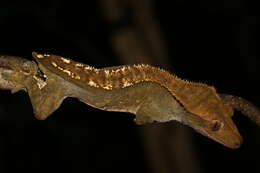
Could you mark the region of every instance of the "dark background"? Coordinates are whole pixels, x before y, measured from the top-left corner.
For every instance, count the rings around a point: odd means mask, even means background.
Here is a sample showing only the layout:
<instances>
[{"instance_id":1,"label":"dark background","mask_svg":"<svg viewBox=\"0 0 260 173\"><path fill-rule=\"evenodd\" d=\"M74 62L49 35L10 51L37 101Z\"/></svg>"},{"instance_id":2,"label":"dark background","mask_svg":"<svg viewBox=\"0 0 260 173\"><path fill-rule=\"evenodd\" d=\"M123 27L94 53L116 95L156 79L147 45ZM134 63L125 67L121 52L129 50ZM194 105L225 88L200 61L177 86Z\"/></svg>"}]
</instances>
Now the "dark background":
<instances>
[{"instance_id":1,"label":"dark background","mask_svg":"<svg viewBox=\"0 0 260 173\"><path fill-rule=\"evenodd\" d=\"M0 173L11 172L31 171L40 172L102 172L106 171L121 172L153 172L149 169L146 148L139 130L148 126L139 127L132 122L133 117L126 113L104 112L85 105L76 99L70 98L65 100L60 108L45 121L39 121L34 118L29 98L25 92L19 92L15 94L5 91L0 91ZM260 78L260 60L258 56L259 36L258 32L260 7L254 1L238 0L187 0L165 1L154 0L153 3L154 15L161 28L163 38L166 44L169 56L167 69L181 77L193 81L203 82L215 86L219 92L237 95L245 98L260 106L259 82ZM0 1L0 55L14 55L32 59L31 52L51 53L60 55L97 67L113 66L122 64L110 41L111 35L117 26L110 24L104 19L100 5L102 1L88 1L84 2L51 0L39 1L24 1ZM236 111L234 120L244 139L244 144L238 150L231 150L195 132L191 128L187 128L196 158L199 165L199 172L248 172L255 173L260 172L259 156L260 152L260 128ZM177 123L166 123L165 126L182 126ZM125 18L126 24L131 23L131 16ZM168 136L171 140L175 140L175 136ZM189 167L183 159L183 164ZM177 158L182 160L182 156Z\"/></svg>"}]
</instances>

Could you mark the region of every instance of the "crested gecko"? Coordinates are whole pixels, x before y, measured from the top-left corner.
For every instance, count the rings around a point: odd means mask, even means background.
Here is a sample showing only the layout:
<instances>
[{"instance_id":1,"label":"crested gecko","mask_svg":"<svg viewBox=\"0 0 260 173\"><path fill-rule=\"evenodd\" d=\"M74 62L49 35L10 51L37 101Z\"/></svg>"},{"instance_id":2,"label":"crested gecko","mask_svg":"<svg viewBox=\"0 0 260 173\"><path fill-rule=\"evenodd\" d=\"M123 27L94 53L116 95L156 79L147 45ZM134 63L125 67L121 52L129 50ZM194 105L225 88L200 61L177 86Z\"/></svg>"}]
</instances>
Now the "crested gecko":
<instances>
[{"instance_id":1,"label":"crested gecko","mask_svg":"<svg viewBox=\"0 0 260 173\"><path fill-rule=\"evenodd\" d=\"M242 138L236 126L232 120L233 109L239 110L260 125L260 111L253 105L242 98L225 94L218 94L214 87L199 83L186 81L162 69L145 64L120 66L110 67L99 69L56 55L40 54L33 52L32 54L36 61L30 61L19 57L9 56L0 56L0 88L5 89L9 89L13 92L21 90L28 92L36 118L41 120L45 119L57 109L66 97L76 97L81 101L89 105L102 110L111 111L128 112L136 115L135 120L137 124L142 124L154 122L165 122L175 120L188 125L203 135L208 137L230 148L238 148L242 143Z\"/></svg>"}]
</instances>

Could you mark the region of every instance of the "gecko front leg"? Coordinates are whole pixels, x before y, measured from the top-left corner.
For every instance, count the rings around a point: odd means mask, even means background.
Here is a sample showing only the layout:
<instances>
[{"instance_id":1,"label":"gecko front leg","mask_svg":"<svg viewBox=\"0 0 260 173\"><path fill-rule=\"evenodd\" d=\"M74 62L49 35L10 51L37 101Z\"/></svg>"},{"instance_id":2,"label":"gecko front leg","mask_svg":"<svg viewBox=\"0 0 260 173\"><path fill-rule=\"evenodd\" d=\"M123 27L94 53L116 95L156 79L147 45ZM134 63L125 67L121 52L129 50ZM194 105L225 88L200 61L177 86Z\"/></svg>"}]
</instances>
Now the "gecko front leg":
<instances>
[{"instance_id":1,"label":"gecko front leg","mask_svg":"<svg viewBox=\"0 0 260 173\"><path fill-rule=\"evenodd\" d=\"M138 106L138 110L135 112L136 116L135 120L137 124L141 124L153 122L153 121L160 122L165 122L169 121L174 120L181 122L185 119L186 112L183 106L181 106L178 102L166 89L162 87L157 84L149 82L144 82L144 83L137 85L133 86L137 89L134 90L141 92L139 93L145 93L145 96L143 96L142 100Z\"/></svg>"},{"instance_id":2,"label":"gecko front leg","mask_svg":"<svg viewBox=\"0 0 260 173\"><path fill-rule=\"evenodd\" d=\"M210 121L200 118L200 117L189 112L168 92L168 90L156 84L149 82L145 82L141 85L136 85L139 91L143 93L147 93L138 107L138 109L135 114L136 114L135 122L138 124L142 124L154 122L167 122L173 120L178 121L185 124L190 126L196 130L202 128L214 131L219 130L220 126L217 121Z\"/></svg>"}]
</instances>

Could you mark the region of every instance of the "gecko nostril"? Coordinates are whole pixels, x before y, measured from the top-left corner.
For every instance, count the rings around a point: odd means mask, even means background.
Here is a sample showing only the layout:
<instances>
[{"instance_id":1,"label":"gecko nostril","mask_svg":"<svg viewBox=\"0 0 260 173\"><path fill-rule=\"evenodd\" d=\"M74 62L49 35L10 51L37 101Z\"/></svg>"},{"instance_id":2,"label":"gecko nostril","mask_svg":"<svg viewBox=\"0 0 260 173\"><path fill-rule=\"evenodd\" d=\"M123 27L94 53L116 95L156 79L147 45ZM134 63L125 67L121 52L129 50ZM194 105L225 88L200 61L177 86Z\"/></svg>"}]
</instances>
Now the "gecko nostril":
<instances>
[{"instance_id":1,"label":"gecko nostril","mask_svg":"<svg viewBox=\"0 0 260 173\"><path fill-rule=\"evenodd\" d=\"M210 129L214 131L216 131L220 129L222 125L222 122L218 120L212 120L210 125Z\"/></svg>"}]
</instances>

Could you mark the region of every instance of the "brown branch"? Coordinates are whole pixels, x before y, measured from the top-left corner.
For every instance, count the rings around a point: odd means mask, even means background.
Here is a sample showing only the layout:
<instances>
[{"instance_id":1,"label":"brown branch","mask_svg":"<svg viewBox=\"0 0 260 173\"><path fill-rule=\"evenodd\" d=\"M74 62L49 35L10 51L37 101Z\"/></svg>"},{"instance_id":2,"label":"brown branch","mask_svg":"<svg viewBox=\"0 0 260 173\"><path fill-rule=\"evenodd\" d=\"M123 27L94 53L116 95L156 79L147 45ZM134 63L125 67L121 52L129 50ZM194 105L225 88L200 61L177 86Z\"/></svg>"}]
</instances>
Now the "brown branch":
<instances>
[{"instance_id":1,"label":"brown branch","mask_svg":"<svg viewBox=\"0 0 260 173\"><path fill-rule=\"evenodd\" d=\"M163 67L169 67L169 60L164 40L162 39L162 35L160 28L155 19L151 1L150 0L140 1L134 1L106 0L101 2L101 5L105 20L110 24L118 27L113 30L111 34L111 43L121 62L123 64L146 63L158 66L159 65ZM177 172L181 173L192 172L201 172L199 165L199 160L194 152L189 132L186 127L180 126L176 126L171 123L168 125L147 125L140 128L148 163L150 169L149 172L158 173L164 173ZM131 22L122 22L127 15L130 15ZM126 14L127 9L132 9L133 14ZM120 23L125 25L119 25Z\"/></svg>"},{"instance_id":2,"label":"brown branch","mask_svg":"<svg viewBox=\"0 0 260 173\"><path fill-rule=\"evenodd\" d=\"M259 126L260 126L260 112L259 108L255 106L255 105L244 99L240 97L226 94L220 94L221 99L227 104L234 108L235 109L239 111L243 114L248 117L253 121Z\"/></svg>"}]
</instances>

